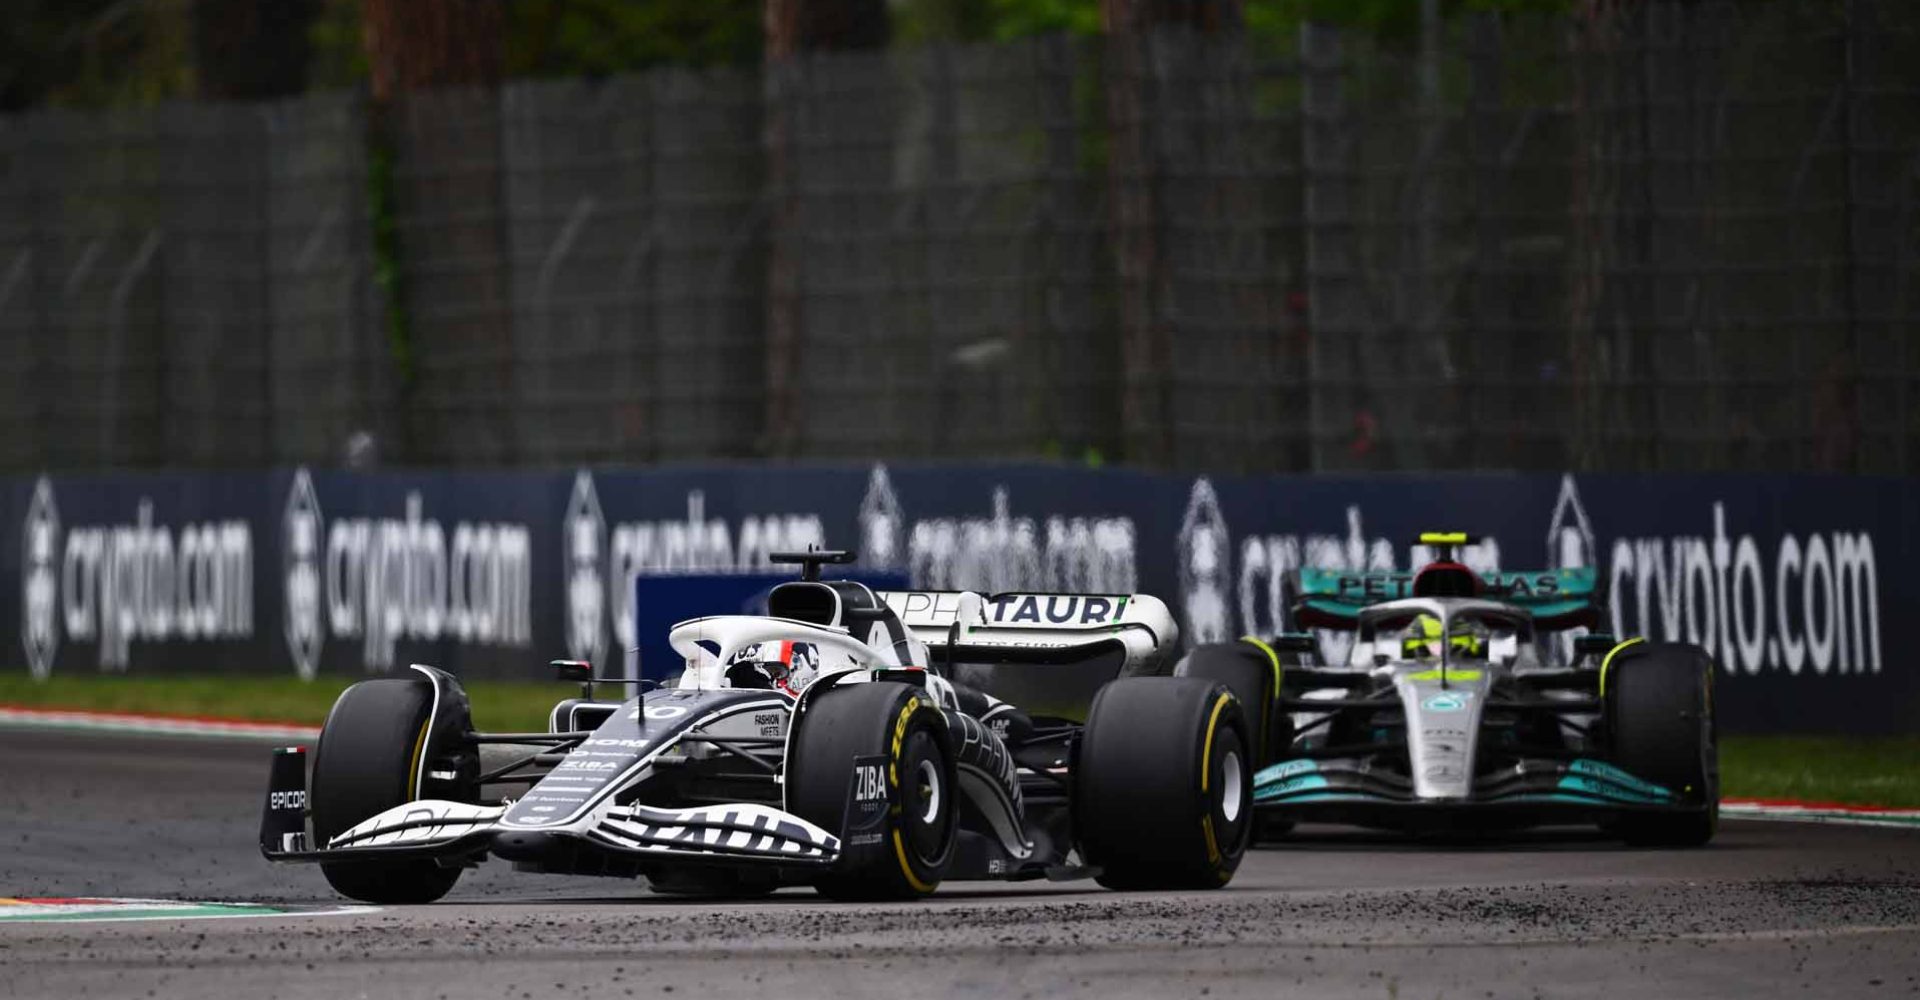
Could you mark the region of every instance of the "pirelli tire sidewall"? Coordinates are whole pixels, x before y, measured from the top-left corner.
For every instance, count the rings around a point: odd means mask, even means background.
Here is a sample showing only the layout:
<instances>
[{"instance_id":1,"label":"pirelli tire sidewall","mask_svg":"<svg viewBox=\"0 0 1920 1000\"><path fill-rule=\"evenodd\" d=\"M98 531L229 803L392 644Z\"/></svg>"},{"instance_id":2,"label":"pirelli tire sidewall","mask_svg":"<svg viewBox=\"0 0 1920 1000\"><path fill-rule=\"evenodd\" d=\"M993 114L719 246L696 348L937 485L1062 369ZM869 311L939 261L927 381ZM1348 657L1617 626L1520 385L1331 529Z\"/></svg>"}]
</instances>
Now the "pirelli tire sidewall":
<instances>
[{"instance_id":1,"label":"pirelli tire sidewall","mask_svg":"<svg viewBox=\"0 0 1920 1000\"><path fill-rule=\"evenodd\" d=\"M811 697L795 721L785 773L785 799L787 810L842 837L840 861L814 885L831 898L850 900L906 900L931 894L952 865L959 826L959 791L946 715L925 689L894 681L840 683ZM883 820L853 837L847 827L851 812L856 764L863 760L882 762L887 801Z\"/></svg>"},{"instance_id":2,"label":"pirelli tire sidewall","mask_svg":"<svg viewBox=\"0 0 1920 1000\"><path fill-rule=\"evenodd\" d=\"M1223 683L1192 677L1145 677L1120 679L1103 687L1094 700L1074 758L1073 832L1083 859L1099 870L1098 882L1114 889L1213 889L1230 882L1250 842L1254 826L1249 740L1239 701Z\"/></svg>"}]
</instances>

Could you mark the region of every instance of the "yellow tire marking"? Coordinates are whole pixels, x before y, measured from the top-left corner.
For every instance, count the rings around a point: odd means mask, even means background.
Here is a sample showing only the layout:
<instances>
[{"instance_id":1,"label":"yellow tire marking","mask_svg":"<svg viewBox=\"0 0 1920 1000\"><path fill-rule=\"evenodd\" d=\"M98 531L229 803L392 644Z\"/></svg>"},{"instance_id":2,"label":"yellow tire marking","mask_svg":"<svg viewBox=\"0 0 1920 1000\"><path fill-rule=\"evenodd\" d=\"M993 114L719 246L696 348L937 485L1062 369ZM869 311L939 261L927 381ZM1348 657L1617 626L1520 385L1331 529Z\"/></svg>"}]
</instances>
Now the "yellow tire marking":
<instances>
[{"instance_id":1,"label":"yellow tire marking","mask_svg":"<svg viewBox=\"0 0 1920 1000\"><path fill-rule=\"evenodd\" d=\"M408 788L405 800L410 802L417 799L419 792L419 766L424 748L424 744L431 719L431 713L428 719L423 721L412 755L408 775Z\"/></svg>"},{"instance_id":2,"label":"yellow tire marking","mask_svg":"<svg viewBox=\"0 0 1920 1000\"><path fill-rule=\"evenodd\" d=\"M889 758L889 780L896 792L895 798L897 811L899 782L897 769L902 745L911 716L920 708L921 704L916 694L905 704L895 723ZM896 825L892 832L892 838L903 875L911 887L922 894L930 893L936 888L917 877L909 860L900 830Z\"/></svg>"},{"instance_id":3,"label":"yellow tire marking","mask_svg":"<svg viewBox=\"0 0 1920 1000\"><path fill-rule=\"evenodd\" d=\"M1607 653L1601 664L1598 687L1600 696L1605 697L1607 674L1613 659L1621 650L1633 644L1646 642L1645 637L1635 637L1620 642Z\"/></svg>"},{"instance_id":4,"label":"yellow tire marking","mask_svg":"<svg viewBox=\"0 0 1920 1000\"><path fill-rule=\"evenodd\" d=\"M1223 694L1217 699L1210 716L1203 748L1201 787L1205 808L1201 823L1207 847L1209 863L1217 864L1221 858L1211 820L1211 802L1209 792L1211 747L1219 718L1225 707L1233 700L1231 694Z\"/></svg>"},{"instance_id":5,"label":"yellow tire marking","mask_svg":"<svg viewBox=\"0 0 1920 1000\"><path fill-rule=\"evenodd\" d=\"M900 831L896 828L893 832L893 841L903 874L911 886L920 893L931 893L935 887L922 881L915 875L909 862Z\"/></svg>"},{"instance_id":6,"label":"yellow tire marking","mask_svg":"<svg viewBox=\"0 0 1920 1000\"><path fill-rule=\"evenodd\" d=\"M896 721L892 738L889 759L889 780L893 787L899 788L897 765L906 729L911 716L920 706L917 696L912 696L904 706Z\"/></svg>"},{"instance_id":7,"label":"yellow tire marking","mask_svg":"<svg viewBox=\"0 0 1920 1000\"><path fill-rule=\"evenodd\" d=\"M1201 782L1201 792L1207 792L1210 775L1210 760L1211 744L1221 712L1232 699L1231 694L1223 694L1216 702L1209 719L1203 751Z\"/></svg>"}]
</instances>

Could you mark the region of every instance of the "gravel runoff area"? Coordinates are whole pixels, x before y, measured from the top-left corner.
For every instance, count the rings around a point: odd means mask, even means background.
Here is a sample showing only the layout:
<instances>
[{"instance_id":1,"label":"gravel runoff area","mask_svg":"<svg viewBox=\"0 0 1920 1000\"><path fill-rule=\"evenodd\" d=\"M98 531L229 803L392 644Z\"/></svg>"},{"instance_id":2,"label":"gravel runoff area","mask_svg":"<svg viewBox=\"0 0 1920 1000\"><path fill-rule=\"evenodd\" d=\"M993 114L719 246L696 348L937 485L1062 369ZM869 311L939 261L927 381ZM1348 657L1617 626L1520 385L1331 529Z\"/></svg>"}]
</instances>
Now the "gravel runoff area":
<instances>
[{"instance_id":1,"label":"gravel runoff area","mask_svg":"<svg viewBox=\"0 0 1920 1000\"><path fill-rule=\"evenodd\" d=\"M880 906L831 905L798 890L758 901L713 903L654 896L634 882L515 874L499 863L469 875L443 904L343 914L57 923L0 920L0 997L549 997L568 991L584 997L1133 997L1872 997L1920 996L1920 833L1910 830L1731 821L1710 849L1678 852L1627 849L1585 832L1552 831L1490 843L1419 841L1319 827L1252 853L1229 889L1205 894L1113 894L1088 884L955 884L931 902ZM0 897L101 896L259 903L300 912L339 906L316 869L268 866L254 848L268 745L258 741L0 730Z\"/></svg>"}]
</instances>

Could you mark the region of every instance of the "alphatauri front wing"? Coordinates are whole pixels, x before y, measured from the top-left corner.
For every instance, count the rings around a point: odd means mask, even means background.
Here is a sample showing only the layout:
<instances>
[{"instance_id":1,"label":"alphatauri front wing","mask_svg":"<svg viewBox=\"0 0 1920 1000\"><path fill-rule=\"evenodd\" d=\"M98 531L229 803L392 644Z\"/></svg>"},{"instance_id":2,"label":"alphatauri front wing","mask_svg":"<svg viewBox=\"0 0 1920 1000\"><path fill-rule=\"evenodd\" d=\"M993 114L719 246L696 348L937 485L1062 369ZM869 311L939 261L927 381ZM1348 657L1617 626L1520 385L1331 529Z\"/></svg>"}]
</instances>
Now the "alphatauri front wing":
<instances>
[{"instance_id":1,"label":"alphatauri front wing","mask_svg":"<svg viewBox=\"0 0 1920 1000\"><path fill-rule=\"evenodd\" d=\"M840 837L812 823L774 807L753 803L705 805L687 808L659 808L638 804L605 804L558 825L518 812L508 805L482 805L430 799L409 802L384 811L319 844L311 844L305 818L306 797L303 753L293 747L277 753L261 831L261 853L271 861L338 863L412 858L457 861L491 853L513 860L538 862L542 853L589 850L637 859L676 859L725 864L770 864L784 866L830 866L840 857Z\"/></svg>"}]
</instances>

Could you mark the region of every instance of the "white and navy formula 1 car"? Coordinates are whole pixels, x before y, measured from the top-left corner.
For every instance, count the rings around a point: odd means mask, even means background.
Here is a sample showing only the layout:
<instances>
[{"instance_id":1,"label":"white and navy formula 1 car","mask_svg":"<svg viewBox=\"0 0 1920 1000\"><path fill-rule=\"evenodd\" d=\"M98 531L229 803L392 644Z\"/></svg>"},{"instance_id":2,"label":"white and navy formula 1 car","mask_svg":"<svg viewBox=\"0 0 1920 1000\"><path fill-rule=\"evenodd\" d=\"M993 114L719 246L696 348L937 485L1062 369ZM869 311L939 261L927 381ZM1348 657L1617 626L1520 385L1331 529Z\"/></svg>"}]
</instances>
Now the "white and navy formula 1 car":
<instances>
[{"instance_id":1,"label":"white and navy formula 1 car","mask_svg":"<svg viewBox=\"0 0 1920 1000\"><path fill-rule=\"evenodd\" d=\"M1710 655L1696 645L1625 640L1594 631L1574 638L1572 663L1554 666L1540 646L1568 629L1600 627L1607 618L1592 569L1478 575L1451 557L1469 539L1460 533L1428 533L1420 538L1439 558L1415 574L1302 569L1293 584L1292 614L1298 626L1351 631L1351 653L1345 663L1317 663L1318 643L1310 632L1197 647L1175 668L1176 675L1213 680L1233 688L1246 706L1258 769L1253 796L1263 829L1281 833L1296 821L1312 820L1421 831L1484 830L1564 823L1596 823L1636 845L1702 845L1714 835L1718 811L1718 766Z\"/></svg>"},{"instance_id":2,"label":"white and navy formula 1 car","mask_svg":"<svg viewBox=\"0 0 1920 1000\"><path fill-rule=\"evenodd\" d=\"M1092 877L1113 888L1213 888L1230 880L1251 834L1251 784L1246 727L1233 693L1215 681L1159 676L1178 633L1166 606L1149 596L875 592L860 583L819 580L820 564L848 561L842 552L775 556L804 566L803 578L774 588L766 616L703 617L674 625L669 639L686 664L678 681L620 702L593 699L588 666L562 661L562 676L587 682L583 696L556 704L546 733L485 733L473 729L467 699L454 676L420 665L412 677L363 681L341 694L310 757L298 747L276 751L260 839L269 860L316 863L343 895L370 902L427 902L445 895L465 868L497 856L526 871L646 878L655 891L742 895L807 884L834 898L895 899L926 895L944 880Z\"/></svg>"}]
</instances>

